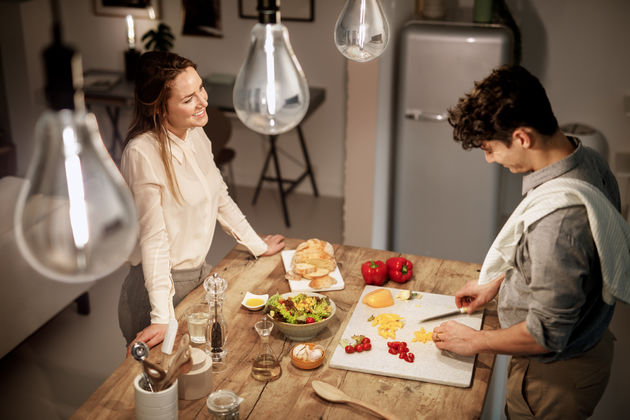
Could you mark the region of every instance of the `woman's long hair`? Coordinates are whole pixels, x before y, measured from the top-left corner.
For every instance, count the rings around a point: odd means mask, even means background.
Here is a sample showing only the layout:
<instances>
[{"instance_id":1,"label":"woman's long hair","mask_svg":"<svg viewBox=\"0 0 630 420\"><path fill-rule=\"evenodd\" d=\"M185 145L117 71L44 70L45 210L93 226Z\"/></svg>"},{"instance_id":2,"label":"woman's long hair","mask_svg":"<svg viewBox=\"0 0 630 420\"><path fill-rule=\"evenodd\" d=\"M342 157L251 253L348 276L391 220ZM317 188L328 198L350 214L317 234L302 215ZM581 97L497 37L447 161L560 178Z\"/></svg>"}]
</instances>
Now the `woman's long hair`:
<instances>
[{"instance_id":1,"label":"woman's long hair","mask_svg":"<svg viewBox=\"0 0 630 420\"><path fill-rule=\"evenodd\" d=\"M168 132L165 124L167 119L167 101L170 95L170 90L173 80L188 67L196 68L196 64L190 60L169 52L153 51L144 53L140 58L135 81L135 98L134 115L125 140L125 145L133 138L147 132L153 133L159 146L161 159L165 169L169 188L178 202L181 194L177 180L172 166L171 153L171 145L168 139Z\"/></svg>"}]
</instances>

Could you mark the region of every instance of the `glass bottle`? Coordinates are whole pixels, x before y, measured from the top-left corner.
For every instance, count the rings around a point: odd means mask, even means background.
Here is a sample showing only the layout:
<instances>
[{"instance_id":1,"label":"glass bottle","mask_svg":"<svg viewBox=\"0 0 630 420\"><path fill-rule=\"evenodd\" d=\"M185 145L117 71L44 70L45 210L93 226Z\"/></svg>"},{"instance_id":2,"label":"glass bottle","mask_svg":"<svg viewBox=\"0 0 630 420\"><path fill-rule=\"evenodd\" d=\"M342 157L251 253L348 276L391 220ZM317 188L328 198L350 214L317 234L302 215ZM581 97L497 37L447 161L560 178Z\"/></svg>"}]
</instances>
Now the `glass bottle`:
<instances>
[{"instance_id":1,"label":"glass bottle","mask_svg":"<svg viewBox=\"0 0 630 420\"><path fill-rule=\"evenodd\" d=\"M253 363L252 370L252 377L260 381L272 381L280 377L282 373L282 370L278 360L273 353L270 344L270 334L273 328L273 324L266 316L255 324L255 328L261 339L261 344L260 351Z\"/></svg>"},{"instance_id":2,"label":"glass bottle","mask_svg":"<svg viewBox=\"0 0 630 420\"><path fill-rule=\"evenodd\" d=\"M215 273L204 281L204 287L207 293L206 297L209 307L209 323L208 321L209 352L214 364L217 364L216 368L213 364L214 371L220 367L219 363L224 361L224 359L227 354L227 350L225 346L228 332L227 324L223 315L223 304L227 287L227 281Z\"/></svg>"}]
</instances>

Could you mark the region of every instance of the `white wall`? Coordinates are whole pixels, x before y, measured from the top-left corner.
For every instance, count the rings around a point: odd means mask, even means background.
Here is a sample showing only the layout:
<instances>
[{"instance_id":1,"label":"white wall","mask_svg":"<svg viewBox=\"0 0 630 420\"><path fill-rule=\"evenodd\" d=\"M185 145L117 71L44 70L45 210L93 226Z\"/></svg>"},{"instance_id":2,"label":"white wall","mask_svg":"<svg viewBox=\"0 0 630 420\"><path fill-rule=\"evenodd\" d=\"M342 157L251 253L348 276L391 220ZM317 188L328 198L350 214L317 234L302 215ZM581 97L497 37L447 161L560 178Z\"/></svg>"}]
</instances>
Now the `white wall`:
<instances>
[{"instance_id":1,"label":"white wall","mask_svg":"<svg viewBox=\"0 0 630 420\"><path fill-rule=\"evenodd\" d=\"M387 247L390 204L392 130L394 95L396 50L398 42L397 35L402 25L412 17L415 4L413 0L383 0L382 4L390 26L390 41L386 51L374 61L362 64L352 63L348 65L348 82L346 148L346 173L344 189L344 243L349 244L383 249Z\"/></svg>"},{"instance_id":2,"label":"white wall","mask_svg":"<svg viewBox=\"0 0 630 420\"><path fill-rule=\"evenodd\" d=\"M284 21L290 32L292 46L304 70L310 85L326 88L326 101L304 124L303 128L320 193L329 196L342 196L344 150L343 144L344 134L345 62L334 46L332 31L342 3L326 1L316 1L315 22ZM233 0L221 0L224 38L216 38L182 35L182 1L162 0L162 20L171 27L176 37L174 51L195 61L202 77L214 72L237 74L249 45L249 32L256 20L238 18L237 2ZM85 69L102 69L123 70L123 55L126 45L126 25L124 17L96 16L93 11L93 2L85 0L61 0L64 40L81 52ZM25 91L42 105L41 92L43 81L40 58L41 49L50 42L50 19L49 2L45 0L33 0L20 3L25 40L28 84ZM235 119L231 146L238 152L234 167L236 184L254 186L261 172L267 143L260 137L247 129ZM302 156L296 134L292 132L281 136L278 141L279 148L300 161ZM301 167L286 156L280 156L283 175L294 177L301 172ZM102 111L95 110L106 143L110 134L109 122ZM135 19L137 38L156 24L148 20ZM20 174L25 170L23 157L30 154L30 148L18 148ZM130 113L121 116L121 131L125 132ZM299 190L311 193L310 184L305 182Z\"/></svg>"}]
</instances>

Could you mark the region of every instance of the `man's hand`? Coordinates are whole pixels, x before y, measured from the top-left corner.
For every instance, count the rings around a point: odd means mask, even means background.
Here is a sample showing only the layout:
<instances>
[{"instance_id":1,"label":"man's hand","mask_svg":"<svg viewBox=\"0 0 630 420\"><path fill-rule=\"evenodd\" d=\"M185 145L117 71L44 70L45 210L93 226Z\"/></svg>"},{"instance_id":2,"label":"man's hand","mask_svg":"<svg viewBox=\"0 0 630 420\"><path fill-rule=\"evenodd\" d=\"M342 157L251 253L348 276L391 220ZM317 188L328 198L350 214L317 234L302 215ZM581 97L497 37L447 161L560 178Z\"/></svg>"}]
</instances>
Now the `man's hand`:
<instances>
[{"instance_id":1,"label":"man's hand","mask_svg":"<svg viewBox=\"0 0 630 420\"><path fill-rule=\"evenodd\" d=\"M478 346L479 331L453 320L449 320L436 327L433 331L433 340L438 349L450 351L457 354L467 356L477 354L480 350Z\"/></svg>"},{"instance_id":2,"label":"man's hand","mask_svg":"<svg viewBox=\"0 0 630 420\"><path fill-rule=\"evenodd\" d=\"M285 247L284 238L285 237L279 234L273 235L268 235L263 238L264 241L267 245L267 251L260 256L270 256L275 254L281 251Z\"/></svg>"},{"instance_id":3,"label":"man's hand","mask_svg":"<svg viewBox=\"0 0 630 420\"><path fill-rule=\"evenodd\" d=\"M169 324L152 324L147 327L138 333L134 339L130 344L127 351L127 356L129 356L133 345L136 342L141 341L147 344L150 349L163 341Z\"/></svg>"},{"instance_id":4,"label":"man's hand","mask_svg":"<svg viewBox=\"0 0 630 420\"><path fill-rule=\"evenodd\" d=\"M466 307L467 313L471 314L485 305L497 295L500 286L505 277L504 274L491 282L483 285L479 285L477 280L472 280L466 283L455 295L456 304L458 308Z\"/></svg>"},{"instance_id":5,"label":"man's hand","mask_svg":"<svg viewBox=\"0 0 630 420\"><path fill-rule=\"evenodd\" d=\"M450 320L433 329L433 340L437 348L468 356L483 352L516 355L538 354L547 353L549 350L537 343L534 337L530 334L524 321L505 329L489 330L476 330L453 320Z\"/></svg>"}]
</instances>

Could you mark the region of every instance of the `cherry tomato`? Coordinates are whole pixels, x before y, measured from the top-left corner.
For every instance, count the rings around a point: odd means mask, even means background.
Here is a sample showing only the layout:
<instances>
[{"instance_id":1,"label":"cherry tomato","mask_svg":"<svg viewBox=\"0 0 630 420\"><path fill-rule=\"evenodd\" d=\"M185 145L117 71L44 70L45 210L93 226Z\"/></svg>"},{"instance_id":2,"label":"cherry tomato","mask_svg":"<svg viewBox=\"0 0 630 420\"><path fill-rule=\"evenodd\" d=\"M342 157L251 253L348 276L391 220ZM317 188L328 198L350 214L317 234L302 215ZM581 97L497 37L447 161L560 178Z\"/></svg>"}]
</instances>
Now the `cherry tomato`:
<instances>
[{"instance_id":1,"label":"cherry tomato","mask_svg":"<svg viewBox=\"0 0 630 420\"><path fill-rule=\"evenodd\" d=\"M313 323L315 323L315 319L311 317L307 317L306 319L306 323L308 324Z\"/></svg>"},{"instance_id":2,"label":"cherry tomato","mask_svg":"<svg viewBox=\"0 0 630 420\"><path fill-rule=\"evenodd\" d=\"M405 360L408 362L413 363L415 358L414 354L409 352L405 354L407 355L406 356Z\"/></svg>"},{"instance_id":3,"label":"cherry tomato","mask_svg":"<svg viewBox=\"0 0 630 420\"><path fill-rule=\"evenodd\" d=\"M364 349L362 344L358 344L356 345L355 346L355 351L358 352L362 352Z\"/></svg>"},{"instance_id":4,"label":"cherry tomato","mask_svg":"<svg viewBox=\"0 0 630 420\"><path fill-rule=\"evenodd\" d=\"M399 359L405 359L407 354L406 352L403 352L399 353Z\"/></svg>"},{"instance_id":5,"label":"cherry tomato","mask_svg":"<svg viewBox=\"0 0 630 420\"><path fill-rule=\"evenodd\" d=\"M390 354L394 355L398 354L398 352L395 348L391 347L390 347L388 351Z\"/></svg>"},{"instance_id":6,"label":"cherry tomato","mask_svg":"<svg viewBox=\"0 0 630 420\"><path fill-rule=\"evenodd\" d=\"M370 351L371 349L371 343L369 342L363 344L363 350L366 351Z\"/></svg>"},{"instance_id":7,"label":"cherry tomato","mask_svg":"<svg viewBox=\"0 0 630 420\"><path fill-rule=\"evenodd\" d=\"M355 348L353 346L349 345L348 344L345 348L345 352L349 354L353 353L355 350Z\"/></svg>"},{"instance_id":8,"label":"cherry tomato","mask_svg":"<svg viewBox=\"0 0 630 420\"><path fill-rule=\"evenodd\" d=\"M371 341L368 337L367 337L365 337L363 338L361 343L364 345L372 342Z\"/></svg>"}]
</instances>

